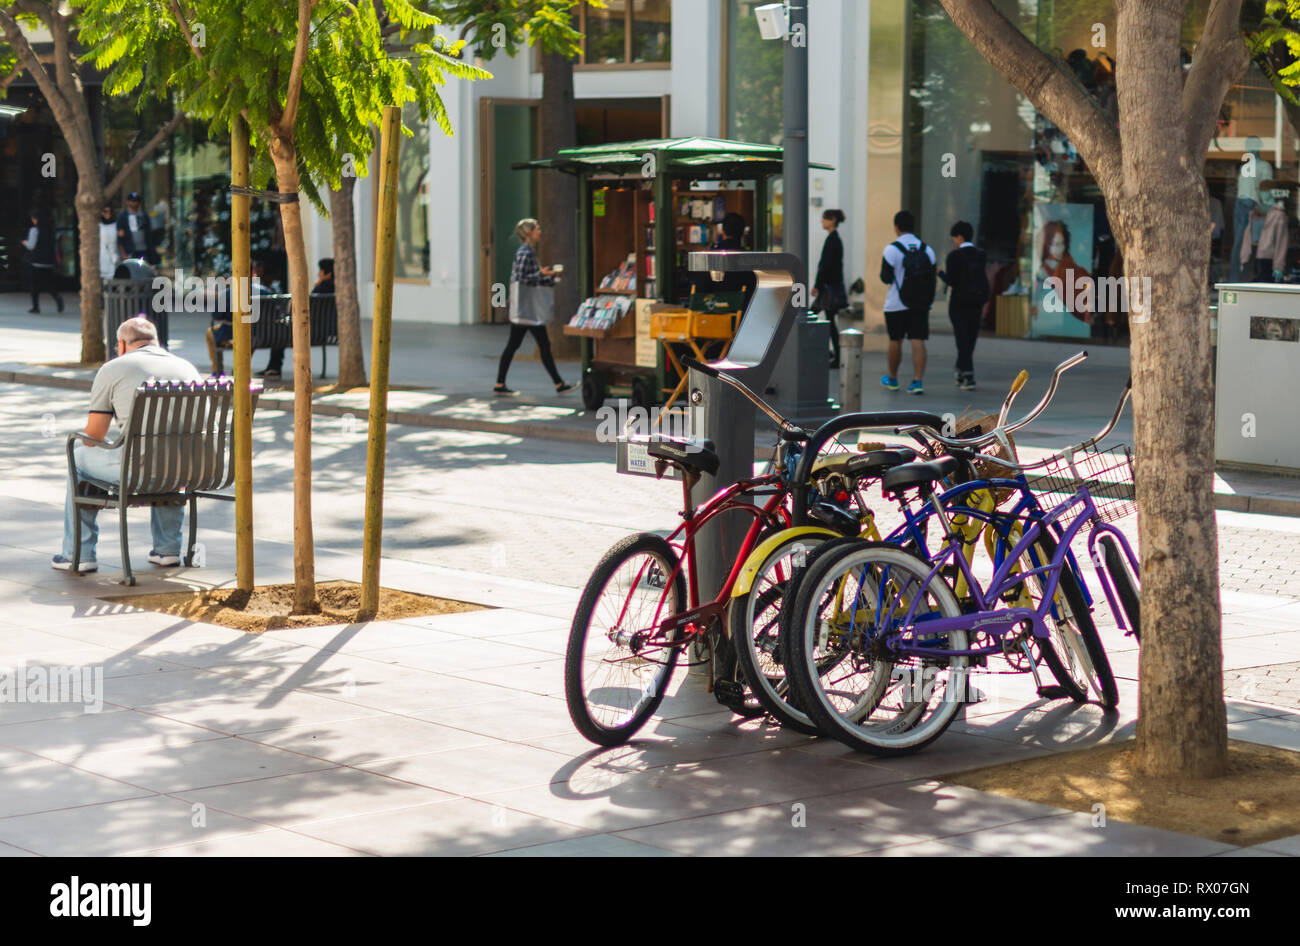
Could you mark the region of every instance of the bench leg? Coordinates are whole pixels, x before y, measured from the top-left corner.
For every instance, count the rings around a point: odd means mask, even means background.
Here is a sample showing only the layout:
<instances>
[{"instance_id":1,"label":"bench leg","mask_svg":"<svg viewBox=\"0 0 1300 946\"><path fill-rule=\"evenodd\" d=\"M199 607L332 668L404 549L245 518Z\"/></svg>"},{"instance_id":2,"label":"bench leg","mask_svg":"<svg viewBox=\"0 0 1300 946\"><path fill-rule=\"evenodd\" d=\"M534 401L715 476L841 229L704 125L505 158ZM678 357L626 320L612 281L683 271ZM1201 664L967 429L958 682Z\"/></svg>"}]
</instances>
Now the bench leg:
<instances>
[{"instance_id":1,"label":"bench leg","mask_svg":"<svg viewBox=\"0 0 1300 946\"><path fill-rule=\"evenodd\" d=\"M321 378L324 379L326 375L327 365L327 360L326 362L327 355L325 346L321 346L322 363Z\"/></svg>"},{"instance_id":2,"label":"bench leg","mask_svg":"<svg viewBox=\"0 0 1300 946\"><path fill-rule=\"evenodd\" d=\"M193 567L193 562L197 533L196 507L197 497L191 496L189 499L188 515L189 513L187 552L184 563L186 567Z\"/></svg>"},{"instance_id":3,"label":"bench leg","mask_svg":"<svg viewBox=\"0 0 1300 946\"><path fill-rule=\"evenodd\" d=\"M80 512L80 508L74 502L74 545L72 561L72 572L74 575L79 574L82 534Z\"/></svg>"},{"instance_id":4,"label":"bench leg","mask_svg":"<svg viewBox=\"0 0 1300 946\"><path fill-rule=\"evenodd\" d=\"M130 567L127 524L127 505L125 501L125 495L123 495L123 501L119 507L119 521L120 541L124 578L121 584L133 586L137 583Z\"/></svg>"}]
</instances>

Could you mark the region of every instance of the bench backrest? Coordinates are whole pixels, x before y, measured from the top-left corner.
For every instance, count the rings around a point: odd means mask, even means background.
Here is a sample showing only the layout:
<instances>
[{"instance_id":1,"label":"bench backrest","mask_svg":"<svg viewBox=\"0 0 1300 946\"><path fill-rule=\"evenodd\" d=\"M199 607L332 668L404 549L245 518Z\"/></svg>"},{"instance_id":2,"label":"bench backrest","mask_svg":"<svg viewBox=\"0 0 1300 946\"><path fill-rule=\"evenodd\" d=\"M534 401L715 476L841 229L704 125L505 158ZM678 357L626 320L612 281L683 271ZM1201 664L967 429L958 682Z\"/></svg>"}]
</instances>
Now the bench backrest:
<instances>
[{"instance_id":1,"label":"bench backrest","mask_svg":"<svg viewBox=\"0 0 1300 946\"><path fill-rule=\"evenodd\" d=\"M233 380L209 380L203 382L149 381L136 390L125 436L121 481L123 493L172 493L182 491L227 489L234 481L232 434Z\"/></svg>"},{"instance_id":2,"label":"bench backrest","mask_svg":"<svg viewBox=\"0 0 1300 946\"><path fill-rule=\"evenodd\" d=\"M251 325L252 348L257 349L276 347L292 348L292 301L290 293L260 295L258 320ZM334 294L311 295L309 306L310 332L310 343L312 347L338 344L337 309Z\"/></svg>"}]
</instances>

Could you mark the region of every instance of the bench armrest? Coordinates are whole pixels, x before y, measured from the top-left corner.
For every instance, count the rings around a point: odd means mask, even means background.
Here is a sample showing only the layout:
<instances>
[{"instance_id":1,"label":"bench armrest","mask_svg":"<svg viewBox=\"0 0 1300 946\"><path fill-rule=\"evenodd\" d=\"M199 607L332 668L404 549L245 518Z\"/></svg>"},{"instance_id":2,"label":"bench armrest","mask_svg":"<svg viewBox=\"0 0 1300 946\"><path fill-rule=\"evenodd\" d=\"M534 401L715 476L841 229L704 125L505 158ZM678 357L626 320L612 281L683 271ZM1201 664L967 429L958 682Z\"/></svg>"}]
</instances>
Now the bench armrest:
<instances>
[{"instance_id":1,"label":"bench armrest","mask_svg":"<svg viewBox=\"0 0 1300 946\"><path fill-rule=\"evenodd\" d=\"M120 449L125 441L125 437L114 443L110 443L91 436L82 431L75 431L68 434L66 442L66 452L68 468L69 480L75 493L79 479L76 469L74 457L74 445L79 441L95 446L111 450Z\"/></svg>"}]
</instances>

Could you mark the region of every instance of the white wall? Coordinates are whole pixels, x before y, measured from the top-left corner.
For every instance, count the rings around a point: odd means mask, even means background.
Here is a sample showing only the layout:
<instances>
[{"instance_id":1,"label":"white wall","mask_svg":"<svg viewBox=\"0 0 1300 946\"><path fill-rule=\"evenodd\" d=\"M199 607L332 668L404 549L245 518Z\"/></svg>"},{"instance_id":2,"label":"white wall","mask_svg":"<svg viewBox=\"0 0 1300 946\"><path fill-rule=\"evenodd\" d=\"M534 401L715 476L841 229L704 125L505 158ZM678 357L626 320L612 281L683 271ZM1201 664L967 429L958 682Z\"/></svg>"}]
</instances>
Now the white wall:
<instances>
[{"instance_id":1,"label":"white wall","mask_svg":"<svg viewBox=\"0 0 1300 946\"><path fill-rule=\"evenodd\" d=\"M672 137L722 137L723 117L721 111L722 83L721 55L725 42L722 27L724 0L674 0L672 7L672 45L673 65L668 92L671 96L670 133Z\"/></svg>"}]
</instances>

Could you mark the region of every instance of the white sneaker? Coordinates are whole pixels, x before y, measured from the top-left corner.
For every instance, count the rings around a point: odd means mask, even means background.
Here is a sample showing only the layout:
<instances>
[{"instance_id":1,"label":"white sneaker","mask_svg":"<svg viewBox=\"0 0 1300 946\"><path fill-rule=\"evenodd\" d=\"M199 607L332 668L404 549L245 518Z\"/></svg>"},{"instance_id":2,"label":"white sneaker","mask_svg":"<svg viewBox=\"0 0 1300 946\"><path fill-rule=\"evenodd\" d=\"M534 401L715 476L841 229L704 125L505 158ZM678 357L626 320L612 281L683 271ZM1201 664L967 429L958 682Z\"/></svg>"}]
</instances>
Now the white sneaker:
<instances>
[{"instance_id":1,"label":"white sneaker","mask_svg":"<svg viewBox=\"0 0 1300 946\"><path fill-rule=\"evenodd\" d=\"M169 567L179 566L181 562L179 555L162 555L151 549L147 557L149 562L158 566Z\"/></svg>"},{"instance_id":2,"label":"white sneaker","mask_svg":"<svg viewBox=\"0 0 1300 946\"><path fill-rule=\"evenodd\" d=\"M72 561L60 554L54 556L51 561L52 567L59 570L72 571ZM97 561L82 559L76 572L83 574L97 572Z\"/></svg>"}]
</instances>

